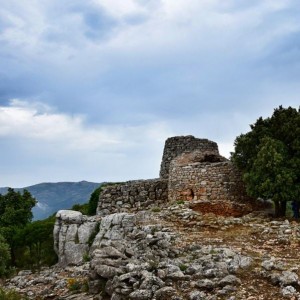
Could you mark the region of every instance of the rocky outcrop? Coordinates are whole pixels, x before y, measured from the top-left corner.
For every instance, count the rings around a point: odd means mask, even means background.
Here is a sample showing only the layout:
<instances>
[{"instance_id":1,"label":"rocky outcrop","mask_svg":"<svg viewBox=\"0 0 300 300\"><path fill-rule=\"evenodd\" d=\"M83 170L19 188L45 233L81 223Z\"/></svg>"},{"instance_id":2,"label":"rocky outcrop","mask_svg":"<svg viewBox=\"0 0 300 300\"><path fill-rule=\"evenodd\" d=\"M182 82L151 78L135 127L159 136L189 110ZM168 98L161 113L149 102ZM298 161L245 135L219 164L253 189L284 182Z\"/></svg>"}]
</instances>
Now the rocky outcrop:
<instances>
[{"instance_id":1,"label":"rocky outcrop","mask_svg":"<svg viewBox=\"0 0 300 300\"><path fill-rule=\"evenodd\" d=\"M59 210L56 215L56 221L53 234L54 236L54 248L57 255L59 259L58 263L62 266L71 265L77 265L83 262L85 255L88 255L89 251L89 240L97 228L97 224L99 219L98 217L88 217L83 215L79 212L70 210Z\"/></svg>"},{"instance_id":2,"label":"rocky outcrop","mask_svg":"<svg viewBox=\"0 0 300 300\"><path fill-rule=\"evenodd\" d=\"M224 292L224 287L240 285L240 279L234 275L239 268L246 268L251 265L252 260L229 249L220 247L216 248L193 244L181 249L175 246L176 242L176 233L158 224L145 225L150 222L150 215L144 213L138 214L121 213L107 216L102 219L98 233L91 248L91 281L93 287L99 285L99 290L92 290L98 293L102 287L102 294L106 294L109 299L168 299L172 297L179 297L175 299L184 299L180 297L181 292L191 294L190 286L194 287L196 292L198 286L209 293L202 292L209 299L215 299L209 292L211 290L219 291L220 294Z\"/></svg>"},{"instance_id":3,"label":"rocky outcrop","mask_svg":"<svg viewBox=\"0 0 300 300\"><path fill-rule=\"evenodd\" d=\"M270 299L274 300L291 299L298 299L300 287L299 281L300 257L299 251L300 229L299 223L286 220L272 220L264 213L253 213L239 218L214 216L214 214L201 214L192 210L187 203L183 204L174 204L155 212L141 212L133 214L121 213L106 216L98 219L99 230L89 251L90 261L79 266L55 267L34 274L29 271L23 271L5 283L7 288L13 288L29 296L30 299L99 299L103 300L116 299L171 299L183 300L200 299ZM63 219L68 220L68 224L80 223L80 214L69 212Z\"/></svg>"}]
</instances>

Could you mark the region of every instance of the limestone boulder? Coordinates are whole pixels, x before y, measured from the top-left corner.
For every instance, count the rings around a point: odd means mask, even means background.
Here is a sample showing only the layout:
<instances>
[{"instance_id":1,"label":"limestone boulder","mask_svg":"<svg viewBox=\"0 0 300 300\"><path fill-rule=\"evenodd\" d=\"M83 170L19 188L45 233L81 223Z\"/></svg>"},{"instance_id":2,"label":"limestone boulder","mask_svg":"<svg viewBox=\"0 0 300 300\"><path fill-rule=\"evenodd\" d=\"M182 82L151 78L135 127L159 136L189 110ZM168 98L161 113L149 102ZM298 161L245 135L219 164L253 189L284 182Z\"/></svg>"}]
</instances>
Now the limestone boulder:
<instances>
[{"instance_id":1,"label":"limestone boulder","mask_svg":"<svg viewBox=\"0 0 300 300\"><path fill-rule=\"evenodd\" d=\"M56 221L53 234L54 238L54 248L59 259L59 265L63 266L70 265L76 265L81 264L84 260L85 255L88 255L89 251L89 240L93 233L95 232L98 222L96 217L89 218L81 213L76 211L68 210L59 210L56 215Z\"/></svg>"}]
</instances>

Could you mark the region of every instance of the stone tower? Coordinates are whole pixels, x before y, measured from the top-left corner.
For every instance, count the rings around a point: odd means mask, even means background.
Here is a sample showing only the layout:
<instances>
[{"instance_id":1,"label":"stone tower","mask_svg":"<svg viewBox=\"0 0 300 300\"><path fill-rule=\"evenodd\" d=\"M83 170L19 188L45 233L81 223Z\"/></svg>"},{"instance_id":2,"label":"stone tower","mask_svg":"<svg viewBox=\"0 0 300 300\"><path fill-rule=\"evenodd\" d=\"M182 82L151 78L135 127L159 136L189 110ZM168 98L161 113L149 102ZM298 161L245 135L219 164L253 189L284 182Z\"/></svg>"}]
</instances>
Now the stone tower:
<instances>
[{"instance_id":1,"label":"stone tower","mask_svg":"<svg viewBox=\"0 0 300 300\"><path fill-rule=\"evenodd\" d=\"M190 153L197 150L203 154L219 156L218 145L214 142L207 139L198 139L191 135L186 136L178 136L169 138L166 140L162 159L160 171L160 179L169 179L169 169L171 161L181 154L186 153Z\"/></svg>"}]
</instances>

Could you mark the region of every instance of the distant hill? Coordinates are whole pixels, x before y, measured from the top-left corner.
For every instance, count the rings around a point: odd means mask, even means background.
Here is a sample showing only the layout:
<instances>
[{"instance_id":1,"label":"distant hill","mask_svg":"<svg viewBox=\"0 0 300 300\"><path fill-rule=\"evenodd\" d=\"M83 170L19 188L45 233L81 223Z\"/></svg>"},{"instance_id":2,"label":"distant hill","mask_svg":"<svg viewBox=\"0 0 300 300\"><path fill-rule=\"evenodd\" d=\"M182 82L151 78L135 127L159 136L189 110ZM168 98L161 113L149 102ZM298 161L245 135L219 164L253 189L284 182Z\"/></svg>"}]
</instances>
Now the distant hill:
<instances>
[{"instance_id":1,"label":"distant hill","mask_svg":"<svg viewBox=\"0 0 300 300\"><path fill-rule=\"evenodd\" d=\"M69 182L47 183L42 183L22 188L16 188L15 191L21 191L26 188L36 199L38 202L36 206L33 209L34 220L37 220L46 218L57 211L61 209L67 209L71 208L75 204L81 204L86 203L89 199L92 192L102 184L84 181L78 182ZM5 194L7 191L7 187L2 187L0 190L0 194Z\"/></svg>"}]
</instances>

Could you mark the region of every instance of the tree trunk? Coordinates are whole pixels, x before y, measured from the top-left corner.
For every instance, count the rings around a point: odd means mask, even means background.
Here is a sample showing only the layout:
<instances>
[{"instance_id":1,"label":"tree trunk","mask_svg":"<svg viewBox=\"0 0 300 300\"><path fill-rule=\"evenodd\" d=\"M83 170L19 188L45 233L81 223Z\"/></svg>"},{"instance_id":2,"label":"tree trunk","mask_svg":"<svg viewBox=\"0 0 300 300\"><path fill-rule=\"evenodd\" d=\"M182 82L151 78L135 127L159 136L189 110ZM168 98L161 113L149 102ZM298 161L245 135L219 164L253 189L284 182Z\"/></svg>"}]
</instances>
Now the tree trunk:
<instances>
[{"instance_id":1,"label":"tree trunk","mask_svg":"<svg viewBox=\"0 0 300 300\"><path fill-rule=\"evenodd\" d=\"M10 251L11 257L11 262L12 266L15 266L16 264L16 258L14 250L12 246L11 247Z\"/></svg>"},{"instance_id":2,"label":"tree trunk","mask_svg":"<svg viewBox=\"0 0 300 300\"><path fill-rule=\"evenodd\" d=\"M274 203L275 209L275 213L274 214L275 218L278 218L280 215L280 206L278 201L275 201Z\"/></svg>"},{"instance_id":3,"label":"tree trunk","mask_svg":"<svg viewBox=\"0 0 300 300\"><path fill-rule=\"evenodd\" d=\"M281 206L280 210L281 212L281 216L284 217L285 217L286 213L286 209L287 201L282 201L280 202Z\"/></svg>"},{"instance_id":4,"label":"tree trunk","mask_svg":"<svg viewBox=\"0 0 300 300\"><path fill-rule=\"evenodd\" d=\"M276 201L274 202L275 208L275 214L274 214L276 218L281 217L285 217L286 213L286 209L287 201Z\"/></svg>"}]
</instances>

